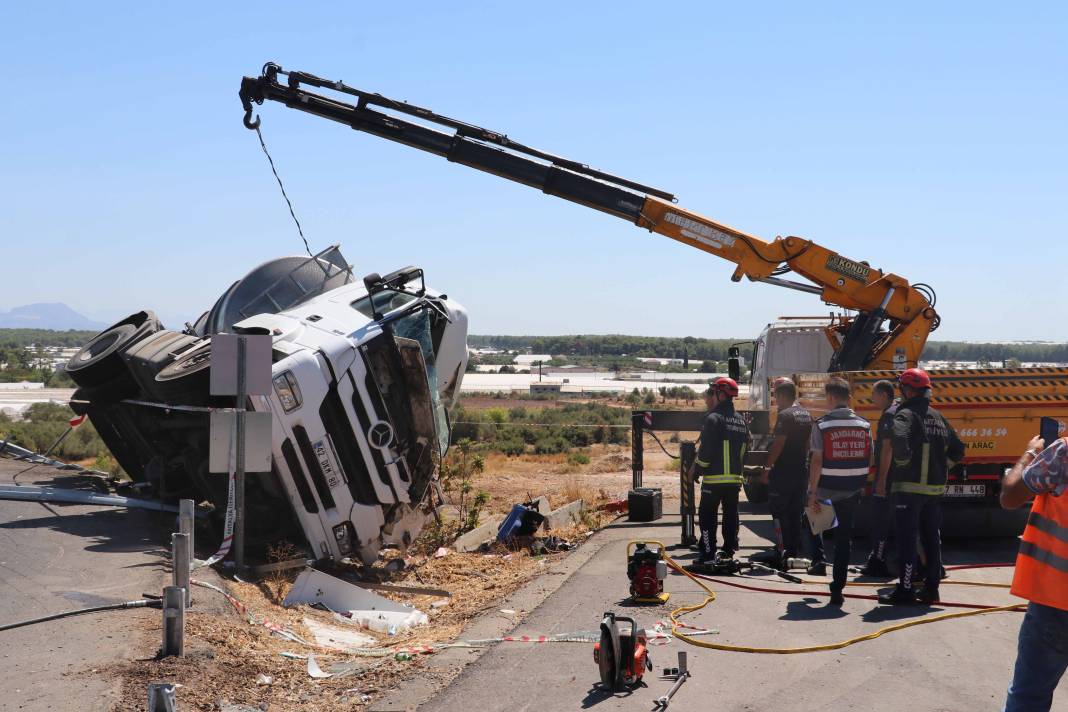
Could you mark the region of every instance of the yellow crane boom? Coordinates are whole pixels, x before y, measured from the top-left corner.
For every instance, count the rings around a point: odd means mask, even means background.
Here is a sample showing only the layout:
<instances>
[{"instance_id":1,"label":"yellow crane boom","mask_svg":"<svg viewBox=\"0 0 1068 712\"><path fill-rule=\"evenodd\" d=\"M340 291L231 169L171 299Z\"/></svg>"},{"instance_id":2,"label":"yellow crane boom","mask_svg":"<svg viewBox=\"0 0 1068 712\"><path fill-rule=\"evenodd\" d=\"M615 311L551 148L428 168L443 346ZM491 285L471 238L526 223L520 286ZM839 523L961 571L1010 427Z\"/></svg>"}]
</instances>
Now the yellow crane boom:
<instances>
[{"instance_id":1,"label":"yellow crane boom","mask_svg":"<svg viewBox=\"0 0 1068 712\"><path fill-rule=\"evenodd\" d=\"M446 117L427 109L297 71L287 71L269 62L258 77L244 77L240 91L247 128L259 128L259 117L252 118L252 105L269 100L472 167L623 219L736 264L732 280L748 279L817 294L827 304L857 313L834 318L826 329L835 354L827 370L899 369L916 365L929 334L939 325L932 289L841 255L807 239L793 236L767 241L677 206L673 195L516 142L502 134ZM352 103L311 91L307 87L326 89L357 98ZM407 117L449 128L453 134L410 121ZM807 283L782 278L788 272L806 279Z\"/></svg>"}]
</instances>

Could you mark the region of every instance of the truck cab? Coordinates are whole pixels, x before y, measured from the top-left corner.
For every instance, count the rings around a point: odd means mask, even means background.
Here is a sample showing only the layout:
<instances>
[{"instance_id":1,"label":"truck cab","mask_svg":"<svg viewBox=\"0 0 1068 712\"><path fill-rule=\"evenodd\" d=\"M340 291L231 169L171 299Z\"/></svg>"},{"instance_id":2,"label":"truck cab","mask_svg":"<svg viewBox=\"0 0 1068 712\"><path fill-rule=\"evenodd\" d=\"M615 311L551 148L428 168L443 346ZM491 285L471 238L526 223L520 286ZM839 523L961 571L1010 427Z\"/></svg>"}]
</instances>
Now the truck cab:
<instances>
[{"instance_id":1,"label":"truck cab","mask_svg":"<svg viewBox=\"0 0 1068 712\"><path fill-rule=\"evenodd\" d=\"M467 363L467 314L461 304L425 285L422 269L408 266L383 276L373 272L358 282L336 246L311 257L281 257L262 264L226 290L213 307L182 331L166 330L150 311L139 312L98 334L71 359L66 369L78 386L71 407L88 415L127 475L169 499L188 497L212 503L221 519L228 506L227 473L209 472L210 412L235 405L234 399L210 395L211 335L224 332L272 336L272 392L249 397L246 408L272 414L272 471L252 474L246 479L246 530L256 545L284 541L300 546L310 558L373 562L385 545L407 546L419 534L432 501L435 467L449 445L448 409L454 405Z\"/></svg>"}]
</instances>

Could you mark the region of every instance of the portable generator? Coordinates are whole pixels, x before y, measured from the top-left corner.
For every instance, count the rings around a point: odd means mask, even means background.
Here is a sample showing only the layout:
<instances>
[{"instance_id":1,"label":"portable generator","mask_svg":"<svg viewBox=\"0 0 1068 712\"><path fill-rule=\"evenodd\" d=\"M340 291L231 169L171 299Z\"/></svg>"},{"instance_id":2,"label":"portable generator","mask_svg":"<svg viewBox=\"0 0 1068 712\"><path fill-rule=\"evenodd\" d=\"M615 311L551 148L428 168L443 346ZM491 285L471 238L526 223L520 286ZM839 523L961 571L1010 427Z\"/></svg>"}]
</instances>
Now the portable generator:
<instances>
[{"instance_id":1,"label":"portable generator","mask_svg":"<svg viewBox=\"0 0 1068 712\"><path fill-rule=\"evenodd\" d=\"M630 583L630 594L632 602L639 603L660 604L669 600L670 594L664 591L664 581L667 575L667 565L664 545L658 541L631 541L627 548L627 572Z\"/></svg>"},{"instance_id":2,"label":"portable generator","mask_svg":"<svg viewBox=\"0 0 1068 712\"><path fill-rule=\"evenodd\" d=\"M645 671L653 669L648 653L648 640L645 630L639 627L632 617L616 616L613 612L605 612L600 627L600 641L594 646L594 659L599 668L601 682L604 687L614 692L638 685ZM629 623L629 629L622 629L618 623Z\"/></svg>"}]
</instances>

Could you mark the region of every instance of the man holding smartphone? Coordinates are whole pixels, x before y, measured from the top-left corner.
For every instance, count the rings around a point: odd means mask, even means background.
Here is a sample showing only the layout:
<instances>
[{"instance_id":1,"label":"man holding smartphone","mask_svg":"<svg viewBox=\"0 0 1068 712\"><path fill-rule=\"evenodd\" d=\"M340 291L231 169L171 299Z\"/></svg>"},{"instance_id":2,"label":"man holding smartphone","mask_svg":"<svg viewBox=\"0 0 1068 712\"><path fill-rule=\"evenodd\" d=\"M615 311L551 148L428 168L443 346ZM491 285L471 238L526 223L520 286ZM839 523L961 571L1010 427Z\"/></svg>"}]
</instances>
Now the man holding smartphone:
<instances>
[{"instance_id":1,"label":"man holding smartphone","mask_svg":"<svg viewBox=\"0 0 1068 712\"><path fill-rule=\"evenodd\" d=\"M1018 655L1004 710L1008 712L1046 712L1051 709L1054 691L1068 667L1068 497L1063 495L1068 487L1068 439L1047 433L1053 443L1044 448L1046 441L1041 435L1031 440L1025 453L1003 480L1000 501L1005 509L1016 509L1034 498L1028 522L1021 539L1011 592L1030 601L1018 637Z\"/></svg>"}]
</instances>

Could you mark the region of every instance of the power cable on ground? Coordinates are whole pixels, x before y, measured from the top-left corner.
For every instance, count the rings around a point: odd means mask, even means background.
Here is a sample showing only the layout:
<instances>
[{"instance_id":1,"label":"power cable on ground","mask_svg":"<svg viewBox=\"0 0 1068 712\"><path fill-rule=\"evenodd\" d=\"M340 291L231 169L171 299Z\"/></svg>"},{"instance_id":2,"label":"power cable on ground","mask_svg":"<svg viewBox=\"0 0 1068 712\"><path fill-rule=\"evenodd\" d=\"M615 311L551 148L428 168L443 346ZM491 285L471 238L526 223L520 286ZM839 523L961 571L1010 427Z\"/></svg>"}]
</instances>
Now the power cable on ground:
<instances>
[{"instance_id":1,"label":"power cable on ground","mask_svg":"<svg viewBox=\"0 0 1068 712\"><path fill-rule=\"evenodd\" d=\"M162 608L162 600L155 600L143 599L73 610L9 624L0 625L0 632L59 619L75 616L100 612L141 608Z\"/></svg>"}]
</instances>

